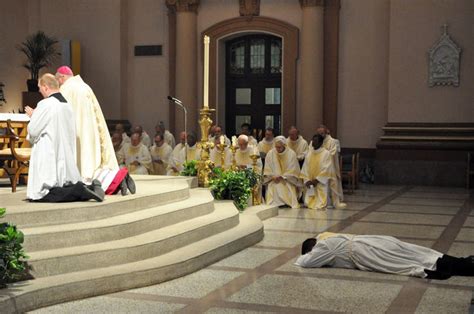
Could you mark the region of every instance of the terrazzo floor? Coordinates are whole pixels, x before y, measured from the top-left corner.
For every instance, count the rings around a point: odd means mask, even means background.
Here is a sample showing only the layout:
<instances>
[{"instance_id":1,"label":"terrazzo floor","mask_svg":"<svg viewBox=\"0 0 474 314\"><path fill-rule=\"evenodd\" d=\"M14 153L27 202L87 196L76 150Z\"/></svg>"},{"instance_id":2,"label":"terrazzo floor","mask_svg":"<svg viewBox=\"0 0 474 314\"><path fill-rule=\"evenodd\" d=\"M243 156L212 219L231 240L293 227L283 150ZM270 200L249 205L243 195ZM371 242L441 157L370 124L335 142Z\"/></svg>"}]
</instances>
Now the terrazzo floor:
<instances>
[{"instance_id":1,"label":"terrazzo floor","mask_svg":"<svg viewBox=\"0 0 474 314\"><path fill-rule=\"evenodd\" d=\"M301 241L323 231L363 234L379 234L395 236L405 241L429 247L448 254L462 256L474 254L474 194L462 189L398 186L365 185L346 197L347 209L320 211L304 209L281 209L278 216L264 221L265 237L261 242L199 271L184 277L157 285L53 306L36 310L31 313L244 313L280 312L291 313L331 313L340 312L363 313L468 313L474 289L474 277L456 277L443 281L431 280L353 270L324 268L318 269L302 269L292 264L299 254Z\"/></svg>"}]
</instances>

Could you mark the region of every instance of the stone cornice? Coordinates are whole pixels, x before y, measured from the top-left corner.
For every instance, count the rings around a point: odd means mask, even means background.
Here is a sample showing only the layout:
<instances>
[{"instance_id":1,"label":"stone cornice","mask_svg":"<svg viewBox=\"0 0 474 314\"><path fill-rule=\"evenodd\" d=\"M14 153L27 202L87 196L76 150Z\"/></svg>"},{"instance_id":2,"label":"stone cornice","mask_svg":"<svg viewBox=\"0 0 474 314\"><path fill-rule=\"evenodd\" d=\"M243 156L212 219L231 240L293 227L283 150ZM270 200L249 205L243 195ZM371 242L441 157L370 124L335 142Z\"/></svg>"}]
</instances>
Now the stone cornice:
<instances>
[{"instance_id":1,"label":"stone cornice","mask_svg":"<svg viewBox=\"0 0 474 314\"><path fill-rule=\"evenodd\" d=\"M325 4L325 0L300 0L300 3L301 7L306 7L319 6L323 6L323 8Z\"/></svg>"},{"instance_id":2,"label":"stone cornice","mask_svg":"<svg viewBox=\"0 0 474 314\"><path fill-rule=\"evenodd\" d=\"M200 0L166 0L166 4L169 10L173 12L197 12L200 2Z\"/></svg>"}]
</instances>

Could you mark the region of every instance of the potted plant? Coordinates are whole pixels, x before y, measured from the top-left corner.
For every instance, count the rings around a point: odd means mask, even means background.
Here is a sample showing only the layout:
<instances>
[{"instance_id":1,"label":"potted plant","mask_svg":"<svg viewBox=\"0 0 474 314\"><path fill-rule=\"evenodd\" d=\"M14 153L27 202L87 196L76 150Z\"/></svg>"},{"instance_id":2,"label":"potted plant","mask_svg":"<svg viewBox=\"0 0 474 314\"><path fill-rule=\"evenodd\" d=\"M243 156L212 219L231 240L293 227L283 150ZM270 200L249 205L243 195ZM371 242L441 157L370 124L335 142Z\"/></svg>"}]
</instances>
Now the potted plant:
<instances>
[{"instance_id":1,"label":"potted plant","mask_svg":"<svg viewBox=\"0 0 474 314\"><path fill-rule=\"evenodd\" d=\"M38 85L39 70L48 66L61 54L56 49L56 45L58 42L57 38L47 36L44 32L38 30L38 32L28 36L25 41L18 46L18 50L24 53L27 59L27 61L22 65L30 72L31 78L27 81L28 91L39 91Z\"/></svg>"}]
</instances>

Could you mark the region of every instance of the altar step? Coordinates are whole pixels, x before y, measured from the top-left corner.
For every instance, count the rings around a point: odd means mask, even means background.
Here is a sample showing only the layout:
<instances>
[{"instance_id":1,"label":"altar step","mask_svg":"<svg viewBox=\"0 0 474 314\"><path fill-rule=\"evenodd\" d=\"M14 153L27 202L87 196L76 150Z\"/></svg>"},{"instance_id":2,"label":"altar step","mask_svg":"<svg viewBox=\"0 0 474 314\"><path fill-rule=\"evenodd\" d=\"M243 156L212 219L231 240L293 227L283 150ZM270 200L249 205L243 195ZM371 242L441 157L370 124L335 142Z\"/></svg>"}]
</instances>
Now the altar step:
<instances>
[{"instance_id":1,"label":"altar step","mask_svg":"<svg viewBox=\"0 0 474 314\"><path fill-rule=\"evenodd\" d=\"M20 192L5 199L8 213L7 220L17 222L25 235L25 247L36 279L12 284L6 289L0 290L0 312L5 313L23 312L58 303L155 284L193 272L256 243L263 238L263 225L261 220L277 214L278 208L263 205L251 208L243 214L239 213L231 201L215 202L208 189L189 189L196 181L173 178L136 176L137 194L133 195L108 197L104 203L45 204L18 202L24 196Z\"/></svg>"}]
</instances>

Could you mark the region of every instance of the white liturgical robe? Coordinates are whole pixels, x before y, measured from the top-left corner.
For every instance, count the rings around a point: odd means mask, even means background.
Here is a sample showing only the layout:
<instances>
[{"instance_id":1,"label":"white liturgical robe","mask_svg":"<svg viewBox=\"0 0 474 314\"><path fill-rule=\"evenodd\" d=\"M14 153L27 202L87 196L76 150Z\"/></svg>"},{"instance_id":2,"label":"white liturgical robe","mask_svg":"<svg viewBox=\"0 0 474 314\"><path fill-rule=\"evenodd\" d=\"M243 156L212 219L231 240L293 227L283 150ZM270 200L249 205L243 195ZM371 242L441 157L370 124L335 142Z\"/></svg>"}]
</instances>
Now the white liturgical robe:
<instances>
[{"instance_id":1,"label":"white liturgical robe","mask_svg":"<svg viewBox=\"0 0 474 314\"><path fill-rule=\"evenodd\" d=\"M246 167L252 169L253 169L253 162L252 158L249 157L256 152L256 147L254 146L248 145L246 149L245 150L237 149L235 156L235 158L237 166L242 167ZM262 169L262 161L260 157L257 159L256 168L256 172L261 175Z\"/></svg>"},{"instance_id":2,"label":"white liturgical robe","mask_svg":"<svg viewBox=\"0 0 474 314\"><path fill-rule=\"evenodd\" d=\"M62 102L53 96L51 96L39 102L31 117L28 127L28 138L32 146L28 176L27 193L27 198L33 200L37 200L42 198L48 194L50 189L54 187L61 187L67 183L75 183L81 180L81 176L77 167L75 158L76 154L76 150L75 117L71 105L65 102Z\"/></svg>"},{"instance_id":3,"label":"white liturgical robe","mask_svg":"<svg viewBox=\"0 0 474 314\"><path fill-rule=\"evenodd\" d=\"M295 141L291 140L289 136L287 139L287 146L293 150L296 154L298 160L303 160L308 152L308 144L306 140L300 135Z\"/></svg>"},{"instance_id":4,"label":"white liturgical robe","mask_svg":"<svg viewBox=\"0 0 474 314\"><path fill-rule=\"evenodd\" d=\"M105 168L115 170L119 169L110 135L101 109L98 101L92 90L82 79L79 74L66 80L60 89L61 93L72 106L75 116L77 143L77 165L83 178L87 181L93 178L95 171L101 168Z\"/></svg>"},{"instance_id":5,"label":"white liturgical robe","mask_svg":"<svg viewBox=\"0 0 474 314\"><path fill-rule=\"evenodd\" d=\"M186 150L184 144L178 144L173 151L172 155L169 162L168 171L168 175L175 175L173 176L179 175L184 168L184 163L187 161L196 160L200 160L201 149L197 148L196 144L190 148L186 143Z\"/></svg>"},{"instance_id":6,"label":"white liturgical robe","mask_svg":"<svg viewBox=\"0 0 474 314\"><path fill-rule=\"evenodd\" d=\"M157 175L166 175L166 173L170 158L173 150L172 149L166 142L162 142L164 143L159 147L154 144L150 149L150 153L152 158L153 164L153 169L152 174Z\"/></svg>"},{"instance_id":7,"label":"white liturgical robe","mask_svg":"<svg viewBox=\"0 0 474 314\"><path fill-rule=\"evenodd\" d=\"M148 148L144 145L140 143L136 146L131 145L126 145L125 156L125 164L131 174L149 174L152 170L152 159ZM136 161L139 164L135 164Z\"/></svg>"},{"instance_id":8,"label":"white liturgical robe","mask_svg":"<svg viewBox=\"0 0 474 314\"><path fill-rule=\"evenodd\" d=\"M340 268L348 268L419 277L426 277L425 269L431 270L435 270L437 260L442 257L443 254L432 249L404 242L390 236L337 234L326 232L321 234L317 238L317 242L311 252L301 256L296 260L295 264L302 267L315 267L330 266Z\"/></svg>"}]
</instances>

